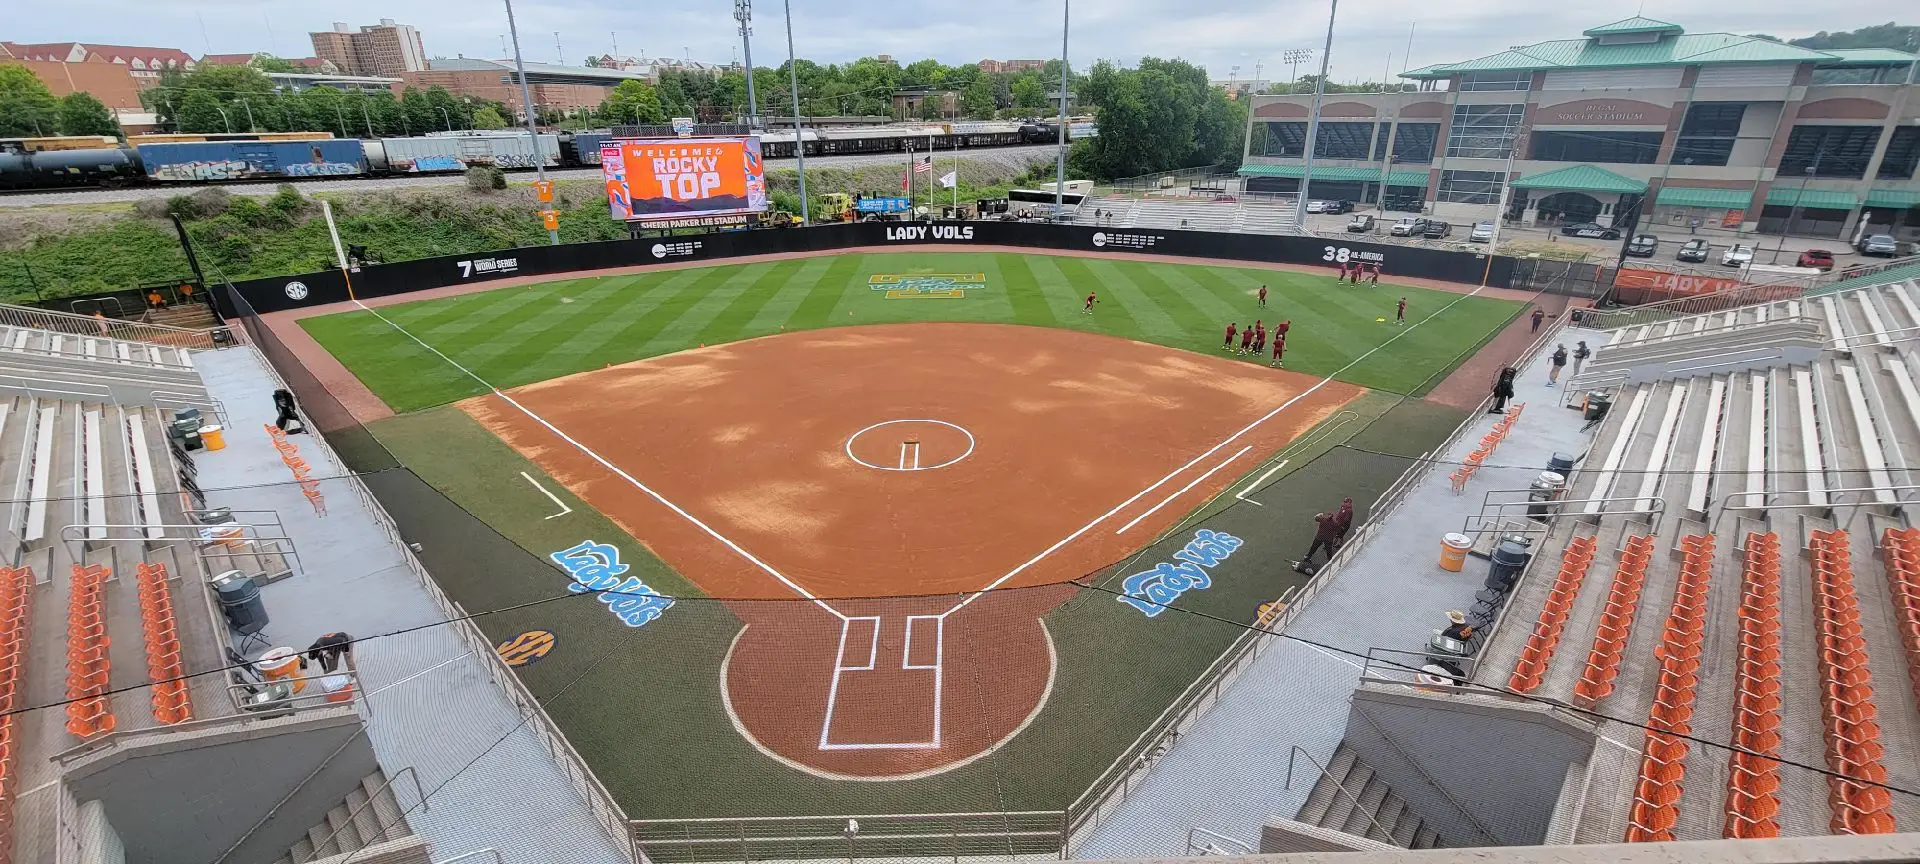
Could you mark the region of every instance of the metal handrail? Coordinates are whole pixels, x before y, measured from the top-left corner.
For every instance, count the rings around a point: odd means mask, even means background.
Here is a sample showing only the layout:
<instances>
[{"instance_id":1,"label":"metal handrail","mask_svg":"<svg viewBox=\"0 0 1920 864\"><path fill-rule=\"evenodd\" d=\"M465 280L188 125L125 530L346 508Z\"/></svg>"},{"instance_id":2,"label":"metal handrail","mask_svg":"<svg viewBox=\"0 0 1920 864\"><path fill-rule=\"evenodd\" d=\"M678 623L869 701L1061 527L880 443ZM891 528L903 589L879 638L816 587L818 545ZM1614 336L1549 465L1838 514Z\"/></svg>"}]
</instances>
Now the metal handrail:
<instances>
[{"instance_id":1,"label":"metal handrail","mask_svg":"<svg viewBox=\"0 0 1920 864\"><path fill-rule=\"evenodd\" d=\"M472 857L485 854L489 854L493 857L495 864L505 864L504 859L499 851L492 847L475 850L436 862L433 864L451 864Z\"/></svg>"},{"instance_id":2,"label":"metal handrail","mask_svg":"<svg viewBox=\"0 0 1920 864\"><path fill-rule=\"evenodd\" d=\"M1194 827L1189 829L1187 843L1187 856L1212 854L1207 847L1203 847L1196 843L1197 835L1204 835L1215 840L1224 842L1240 849L1240 854L1256 854L1257 850L1252 844L1203 828Z\"/></svg>"},{"instance_id":3,"label":"metal handrail","mask_svg":"<svg viewBox=\"0 0 1920 864\"><path fill-rule=\"evenodd\" d=\"M114 318L98 318L88 315L0 303L0 324L68 334L120 338L133 334L142 334L126 340L179 347L214 348L216 344L212 336L213 328L200 330ZM104 324L109 332L100 332Z\"/></svg>"},{"instance_id":4,"label":"metal handrail","mask_svg":"<svg viewBox=\"0 0 1920 864\"><path fill-rule=\"evenodd\" d=\"M383 783L367 795L367 799L350 810L341 825L313 846L315 853L309 861L320 860L319 851L334 840L342 830L352 825L354 817L372 804L379 794L389 789L402 774L412 776L420 809L425 810L430 809L414 767L409 765L396 772ZM407 810L402 809L401 820L404 824ZM381 824L380 828L382 833L392 826ZM303 864L295 860L293 864Z\"/></svg>"},{"instance_id":5,"label":"metal handrail","mask_svg":"<svg viewBox=\"0 0 1920 864\"><path fill-rule=\"evenodd\" d=\"M316 686L311 693L292 695L284 702L275 705L276 711L283 709L288 713L316 706L312 705L297 706L293 704L305 700L321 699L323 704L346 704L357 702L362 704L364 713L371 717L373 713L367 699L368 693L364 688L356 669L349 666L330 673L273 679L264 682L265 685L299 682L318 682L325 678L345 676L351 680L347 691L351 694L350 700L338 701L329 698L333 695ZM256 713L247 711L244 700L239 697L239 691L255 691L264 685L248 683L228 683L227 688L228 699L235 709L244 713Z\"/></svg>"},{"instance_id":6,"label":"metal handrail","mask_svg":"<svg viewBox=\"0 0 1920 864\"><path fill-rule=\"evenodd\" d=\"M1282 789L1291 790L1295 756L1304 756L1318 769L1322 777L1332 780L1331 775L1321 763L1297 744L1292 744L1290 749L1286 779ZM1392 834L1379 824L1374 815L1366 811L1360 804L1357 796L1347 789L1342 781L1334 780L1333 784L1353 806L1355 811L1365 815L1369 823L1384 836L1391 838Z\"/></svg>"}]
</instances>

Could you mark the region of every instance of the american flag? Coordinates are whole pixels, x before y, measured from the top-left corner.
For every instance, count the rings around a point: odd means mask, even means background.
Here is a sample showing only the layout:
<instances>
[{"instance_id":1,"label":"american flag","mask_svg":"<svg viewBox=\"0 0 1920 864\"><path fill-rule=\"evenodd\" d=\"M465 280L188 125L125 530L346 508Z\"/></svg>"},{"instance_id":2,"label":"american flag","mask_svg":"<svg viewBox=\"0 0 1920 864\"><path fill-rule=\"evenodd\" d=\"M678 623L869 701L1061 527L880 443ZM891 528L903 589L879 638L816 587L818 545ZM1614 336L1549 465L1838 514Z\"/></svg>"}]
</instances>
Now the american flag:
<instances>
[{"instance_id":1,"label":"american flag","mask_svg":"<svg viewBox=\"0 0 1920 864\"><path fill-rule=\"evenodd\" d=\"M914 165L914 173L927 173L933 170L931 159L930 155Z\"/></svg>"}]
</instances>

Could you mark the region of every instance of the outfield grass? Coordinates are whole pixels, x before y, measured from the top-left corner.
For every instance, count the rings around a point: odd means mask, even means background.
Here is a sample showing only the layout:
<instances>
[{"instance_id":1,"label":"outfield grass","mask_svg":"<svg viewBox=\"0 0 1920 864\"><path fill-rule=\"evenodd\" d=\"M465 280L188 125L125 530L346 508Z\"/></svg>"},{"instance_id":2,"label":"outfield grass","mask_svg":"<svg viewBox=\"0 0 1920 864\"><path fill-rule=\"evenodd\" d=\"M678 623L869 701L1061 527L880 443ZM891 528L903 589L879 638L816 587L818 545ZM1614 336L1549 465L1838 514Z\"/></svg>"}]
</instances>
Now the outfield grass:
<instances>
[{"instance_id":1,"label":"outfield grass","mask_svg":"<svg viewBox=\"0 0 1920 864\"><path fill-rule=\"evenodd\" d=\"M1074 328L1197 351L1218 351L1225 323L1291 319L1287 368L1397 393L1422 392L1441 378L1433 372L1459 363L1461 350L1492 334L1523 307L1510 301L1387 284L1376 287L1337 286L1328 274L1010 253L899 253L843 255L559 281L387 307L381 313L497 387L507 388L709 344L819 327L915 321L969 321ZM417 410L485 392L482 386L365 311L304 319L301 324L396 412ZM987 286L961 299L891 299L868 285L870 275L983 272ZM1410 326L1446 308L1444 317L1414 330L1351 368L1340 371L1396 334L1394 303L1406 296ZM1102 299L1094 315L1081 314L1082 301L1090 290ZM1269 309L1258 309L1253 295L1262 283L1270 287Z\"/></svg>"}]
</instances>

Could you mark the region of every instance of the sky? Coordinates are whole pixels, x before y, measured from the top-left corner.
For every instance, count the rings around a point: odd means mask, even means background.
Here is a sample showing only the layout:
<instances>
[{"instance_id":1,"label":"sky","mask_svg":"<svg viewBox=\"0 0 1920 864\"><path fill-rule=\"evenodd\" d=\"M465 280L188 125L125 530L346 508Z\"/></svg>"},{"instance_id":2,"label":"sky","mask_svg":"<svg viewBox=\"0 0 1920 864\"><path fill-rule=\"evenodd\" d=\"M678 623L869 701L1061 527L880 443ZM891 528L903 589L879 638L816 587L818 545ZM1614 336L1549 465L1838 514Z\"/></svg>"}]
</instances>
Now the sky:
<instances>
[{"instance_id":1,"label":"sky","mask_svg":"<svg viewBox=\"0 0 1920 864\"><path fill-rule=\"evenodd\" d=\"M429 56L502 57L507 15L498 0L330 0L323 4L282 0L65 0L58 4L17 0L0 37L19 42L79 41L181 48L193 55L263 51L291 57L312 55L308 33L341 21L356 27L388 18L419 28ZM1329 0L1081 0L1073 5L1069 55L1077 69L1099 58L1130 65L1143 56L1180 57L1207 67L1212 78L1287 80L1282 54L1291 48L1316 51L1299 72L1314 73L1325 38ZM946 63L1059 56L1062 6L1059 0L793 0L794 38L800 56L826 63L885 53L905 62L931 56ZM1330 74L1336 81L1379 80L1386 71L1470 59L1520 44L1562 38L1635 12L1632 7L1533 0L1476 0L1470 3L1345 0L1335 23ZM585 56L618 52L729 63L740 49L730 0L517 0L514 10L527 60L580 62ZM1648 0L1637 12L1700 32L1771 33L1784 39L1887 22L1896 7L1877 0L1830 0L1811 6L1798 0L1748 0L1737 7L1722 0ZM754 0L754 65L778 66L787 56L782 3Z\"/></svg>"}]
</instances>

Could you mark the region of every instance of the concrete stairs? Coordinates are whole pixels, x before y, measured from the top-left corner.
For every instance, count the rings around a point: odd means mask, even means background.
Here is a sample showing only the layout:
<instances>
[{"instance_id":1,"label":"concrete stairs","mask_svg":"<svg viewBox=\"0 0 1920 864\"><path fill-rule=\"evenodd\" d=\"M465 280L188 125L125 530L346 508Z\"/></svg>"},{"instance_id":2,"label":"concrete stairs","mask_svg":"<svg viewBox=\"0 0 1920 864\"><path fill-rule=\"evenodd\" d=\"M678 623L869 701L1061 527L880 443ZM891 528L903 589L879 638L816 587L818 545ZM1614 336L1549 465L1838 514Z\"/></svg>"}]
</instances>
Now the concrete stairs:
<instances>
[{"instance_id":1,"label":"concrete stairs","mask_svg":"<svg viewBox=\"0 0 1920 864\"><path fill-rule=\"evenodd\" d=\"M1300 822L1410 849L1437 848L1440 844L1437 832L1425 825L1370 767L1361 762L1354 751L1342 742L1310 792L1296 819Z\"/></svg>"},{"instance_id":2,"label":"concrete stairs","mask_svg":"<svg viewBox=\"0 0 1920 864\"><path fill-rule=\"evenodd\" d=\"M352 790L342 802L329 810L324 820L308 830L306 838L296 842L286 855L276 860L272 864L308 864L358 852L367 847L411 836L412 832L385 773L378 771L362 779L360 788Z\"/></svg>"}]
</instances>

